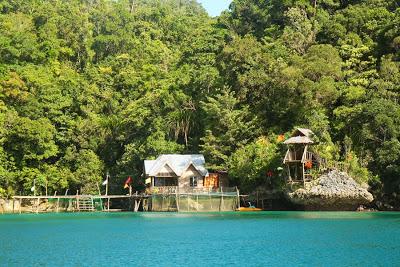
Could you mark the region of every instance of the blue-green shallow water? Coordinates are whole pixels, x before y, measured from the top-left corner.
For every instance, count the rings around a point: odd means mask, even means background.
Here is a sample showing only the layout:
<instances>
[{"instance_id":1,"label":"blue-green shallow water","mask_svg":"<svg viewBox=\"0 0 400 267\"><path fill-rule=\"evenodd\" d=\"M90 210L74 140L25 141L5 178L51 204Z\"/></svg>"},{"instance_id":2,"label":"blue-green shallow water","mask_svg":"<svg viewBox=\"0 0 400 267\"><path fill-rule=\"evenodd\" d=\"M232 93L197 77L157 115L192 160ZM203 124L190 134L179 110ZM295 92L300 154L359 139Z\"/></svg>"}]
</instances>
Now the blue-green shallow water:
<instances>
[{"instance_id":1,"label":"blue-green shallow water","mask_svg":"<svg viewBox=\"0 0 400 267\"><path fill-rule=\"evenodd\" d=\"M210 213L202 214L170 213L97 213L4 215L0 216L0 265L6 266L176 266L244 265L253 266L400 266L400 213L357 213L335 212L263 212L259 213Z\"/></svg>"}]
</instances>

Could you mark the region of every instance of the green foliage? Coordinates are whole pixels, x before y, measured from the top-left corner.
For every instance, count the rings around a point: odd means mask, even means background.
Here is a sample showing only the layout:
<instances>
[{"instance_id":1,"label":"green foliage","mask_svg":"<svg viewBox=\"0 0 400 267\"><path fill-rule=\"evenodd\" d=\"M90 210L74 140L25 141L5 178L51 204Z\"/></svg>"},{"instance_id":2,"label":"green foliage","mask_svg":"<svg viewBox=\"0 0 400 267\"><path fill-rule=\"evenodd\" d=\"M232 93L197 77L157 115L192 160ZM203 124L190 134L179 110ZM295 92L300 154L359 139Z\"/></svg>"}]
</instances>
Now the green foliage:
<instances>
[{"instance_id":1,"label":"green foliage","mask_svg":"<svg viewBox=\"0 0 400 267\"><path fill-rule=\"evenodd\" d=\"M142 160L163 153L204 153L211 170L229 170L232 181L246 190L266 182L265 171L279 166L284 153L281 146L271 141L276 134L287 133L297 126L311 128L316 134L315 150L330 161L341 160L348 163L352 175L361 182L369 181L376 195L396 201L392 196L400 193L399 97L400 79L400 10L395 0L346 1L234 0L229 9L217 18L210 18L198 2L189 0L87 1L65 1L5 0L0 5L0 195L8 197L15 193L29 194L34 180L41 194L47 187L48 193L69 191L97 192L97 185L108 170L112 176L141 176ZM279 187L280 177L272 180L272 186Z\"/></svg>"},{"instance_id":2,"label":"green foliage","mask_svg":"<svg viewBox=\"0 0 400 267\"><path fill-rule=\"evenodd\" d=\"M280 172L276 170L281 162L277 144L272 143L265 137L259 137L258 139L236 150L228 159L229 175L234 178L240 187L241 190L249 191L254 190L254 185L265 185L272 180L267 180L267 173L272 172L273 177L269 178L274 180L275 185L284 178L279 176Z\"/></svg>"},{"instance_id":3,"label":"green foliage","mask_svg":"<svg viewBox=\"0 0 400 267\"><path fill-rule=\"evenodd\" d=\"M234 96L232 92L225 90L223 93L218 95L214 98L209 97L207 102L201 102L204 111L205 129L205 134L202 140L202 151L208 159L209 168L216 170L227 170L227 161L230 155L237 149L245 145L257 136L256 125L256 118L253 117L246 106L239 107L237 99Z\"/></svg>"},{"instance_id":4,"label":"green foliage","mask_svg":"<svg viewBox=\"0 0 400 267\"><path fill-rule=\"evenodd\" d=\"M370 173L367 168L361 166L359 160L355 154L351 151L349 151L346 156L345 165L346 163L348 167L348 171L351 177L360 184L364 185L368 183L372 178Z\"/></svg>"}]
</instances>

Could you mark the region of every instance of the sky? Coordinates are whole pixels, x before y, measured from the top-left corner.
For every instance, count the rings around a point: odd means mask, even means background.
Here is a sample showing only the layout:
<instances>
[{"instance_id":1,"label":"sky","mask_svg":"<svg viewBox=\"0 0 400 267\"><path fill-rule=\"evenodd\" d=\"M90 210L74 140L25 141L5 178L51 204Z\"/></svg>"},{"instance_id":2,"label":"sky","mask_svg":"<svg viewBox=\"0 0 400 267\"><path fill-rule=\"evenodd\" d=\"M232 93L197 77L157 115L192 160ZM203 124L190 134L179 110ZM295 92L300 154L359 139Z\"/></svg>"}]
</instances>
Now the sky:
<instances>
[{"instance_id":1,"label":"sky","mask_svg":"<svg viewBox=\"0 0 400 267\"><path fill-rule=\"evenodd\" d=\"M218 16L223 10L228 9L229 5L231 2L231 0L198 0L208 12L210 15L211 16Z\"/></svg>"}]
</instances>

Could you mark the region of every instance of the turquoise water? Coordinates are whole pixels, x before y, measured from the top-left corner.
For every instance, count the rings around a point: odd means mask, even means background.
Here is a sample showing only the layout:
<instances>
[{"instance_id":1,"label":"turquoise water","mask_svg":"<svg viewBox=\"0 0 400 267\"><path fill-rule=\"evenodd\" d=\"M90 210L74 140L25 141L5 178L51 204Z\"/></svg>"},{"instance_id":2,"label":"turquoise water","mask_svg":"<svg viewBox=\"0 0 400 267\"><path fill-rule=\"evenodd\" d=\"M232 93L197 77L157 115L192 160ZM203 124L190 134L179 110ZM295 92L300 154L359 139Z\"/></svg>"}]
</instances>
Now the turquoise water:
<instances>
[{"instance_id":1,"label":"turquoise water","mask_svg":"<svg viewBox=\"0 0 400 267\"><path fill-rule=\"evenodd\" d=\"M202 214L170 213L96 213L0 215L0 266L173 266L245 265L250 266L400 266L400 213L357 213L335 212L263 212L261 213L212 213Z\"/></svg>"}]
</instances>

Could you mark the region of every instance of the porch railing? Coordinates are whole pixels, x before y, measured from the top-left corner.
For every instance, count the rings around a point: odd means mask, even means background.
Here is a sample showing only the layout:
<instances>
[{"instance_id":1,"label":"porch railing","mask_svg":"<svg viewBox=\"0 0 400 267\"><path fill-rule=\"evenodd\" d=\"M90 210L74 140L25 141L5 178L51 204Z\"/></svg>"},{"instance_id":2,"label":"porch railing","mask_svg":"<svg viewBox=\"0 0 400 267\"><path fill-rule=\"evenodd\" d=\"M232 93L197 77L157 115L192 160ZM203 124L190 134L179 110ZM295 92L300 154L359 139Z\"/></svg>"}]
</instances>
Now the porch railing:
<instances>
[{"instance_id":1,"label":"porch railing","mask_svg":"<svg viewBox=\"0 0 400 267\"><path fill-rule=\"evenodd\" d=\"M221 193L236 193L238 188L234 187L217 187L219 188L211 187L201 187L189 188L185 187L185 188L174 186L155 186L151 188L150 187L149 193L156 194L200 194Z\"/></svg>"}]
</instances>

